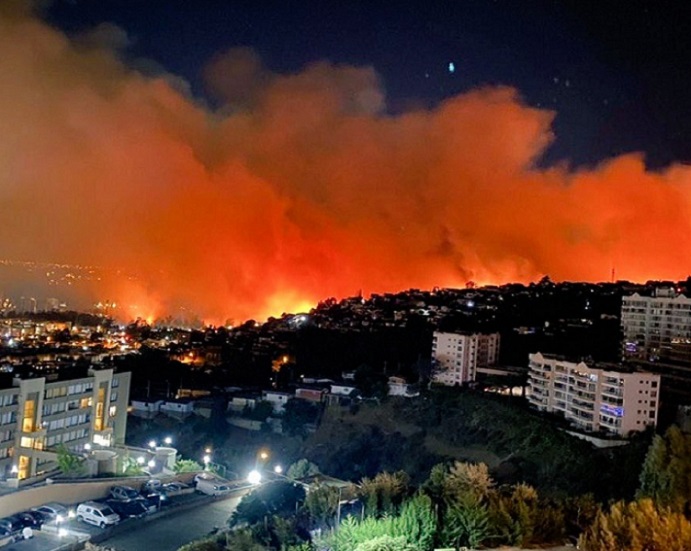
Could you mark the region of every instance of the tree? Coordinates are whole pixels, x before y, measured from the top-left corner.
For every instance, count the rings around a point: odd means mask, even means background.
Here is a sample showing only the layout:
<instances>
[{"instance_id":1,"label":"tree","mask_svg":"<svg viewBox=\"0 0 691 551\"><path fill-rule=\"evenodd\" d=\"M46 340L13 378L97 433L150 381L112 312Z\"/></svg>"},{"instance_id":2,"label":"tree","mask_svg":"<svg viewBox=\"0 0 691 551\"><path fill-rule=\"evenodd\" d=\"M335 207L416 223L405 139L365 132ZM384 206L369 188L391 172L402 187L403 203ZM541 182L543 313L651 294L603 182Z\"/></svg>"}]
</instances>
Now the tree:
<instances>
[{"instance_id":1,"label":"tree","mask_svg":"<svg viewBox=\"0 0 691 551\"><path fill-rule=\"evenodd\" d=\"M487 507L471 498L464 503L456 503L447 509L444 515L441 539L444 545L453 547L466 546L474 548L481 544L491 534L490 519Z\"/></svg>"},{"instance_id":2,"label":"tree","mask_svg":"<svg viewBox=\"0 0 691 551\"><path fill-rule=\"evenodd\" d=\"M315 423L319 414L319 407L315 404L302 399L293 398L286 402L282 419L282 427L285 432L292 436L296 436L305 437L308 433L307 425Z\"/></svg>"},{"instance_id":3,"label":"tree","mask_svg":"<svg viewBox=\"0 0 691 551\"><path fill-rule=\"evenodd\" d=\"M305 492L302 486L284 481L275 481L259 487L243 497L228 522L231 527L246 524L251 526L263 521L267 517L274 515L285 515L294 514L298 506L305 499Z\"/></svg>"},{"instance_id":4,"label":"tree","mask_svg":"<svg viewBox=\"0 0 691 551\"><path fill-rule=\"evenodd\" d=\"M313 476L320 473L318 466L305 458L303 458L289 466L286 475L290 480L301 480L310 476Z\"/></svg>"},{"instance_id":5,"label":"tree","mask_svg":"<svg viewBox=\"0 0 691 551\"><path fill-rule=\"evenodd\" d=\"M691 549L691 522L681 514L668 508L658 508L651 499L643 499L632 503L619 502L613 505L608 513L599 512L593 525L579 538L579 547L585 551L650 551L654 550L675 551L686 551Z\"/></svg>"},{"instance_id":6,"label":"tree","mask_svg":"<svg viewBox=\"0 0 691 551\"><path fill-rule=\"evenodd\" d=\"M313 522L319 525L325 525L329 528L333 526L333 521L338 509L340 497L340 493L338 489L331 486L314 485L305 498L305 507L308 511Z\"/></svg>"},{"instance_id":7,"label":"tree","mask_svg":"<svg viewBox=\"0 0 691 551\"><path fill-rule=\"evenodd\" d=\"M388 535L383 535L359 544L353 551L415 551L415 547L409 543L404 536L395 537Z\"/></svg>"},{"instance_id":8,"label":"tree","mask_svg":"<svg viewBox=\"0 0 691 551\"><path fill-rule=\"evenodd\" d=\"M73 477L83 475L85 472L85 460L81 457L69 450L64 444L60 444L57 448L57 459L58 467L64 476Z\"/></svg>"},{"instance_id":9,"label":"tree","mask_svg":"<svg viewBox=\"0 0 691 551\"><path fill-rule=\"evenodd\" d=\"M646 456L640 478L640 485L636 498L651 498L658 506L669 507L678 512L688 511L691 503L691 436L684 434L677 426L673 425L666 431L664 436L655 436Z\"/></svg>"},{"instance_id":10,"label":"tree","mask_svg":"<svg viewBox=\"0 0 691 551\"><path fill-rule=\"evenodd\" d=\"M273 407L271 403L267 401L262 400L257 403L253 408L247 408L243 413L244 416L250 419L258 421L266 421L267 418L270 417L273 412Z\"/></svg>"},{"instance_id":11,"label":"tree","mask_svg":"<svg viewBox=\"0 0 691 551\"><path fill-rule=\"evenodd\" d=\"M178 474L183 473L194 472L198 472L203 470L203 468L200 464L193 460L185 459L179 457L174 465L174 471Z\"/></svg>"},{"instance_id":12,"label":"tree","mask_svg":"<svg viewBox=\"0 0 691 551\"><path fill-rule=\"evenodd\" d=\"M457 501L462 502L466 501L469 497L478 502L486 499L489 495L494 486L494 480L490 477L487 465L483 463L478 464L456 461L450 467L445 464L438 464L433 467L425 484L426 491L435 499L447 504L451 504Z\"/></svg>"},{"instance_id":13,"label":"tree","mask_svg":"<svg viewBox=\"0 0 691 551\"><path fill-rule=\"evenodd\" d=\"M409 483L410 481L409 476L403 471L399 471L394 473L389 473L385 472L377 474L373 479L365 478L360 482L359 493L365 503L366 511L368 515L373 515L390 514L394 512L408 494Z\"/></svg>"}]
</instances>

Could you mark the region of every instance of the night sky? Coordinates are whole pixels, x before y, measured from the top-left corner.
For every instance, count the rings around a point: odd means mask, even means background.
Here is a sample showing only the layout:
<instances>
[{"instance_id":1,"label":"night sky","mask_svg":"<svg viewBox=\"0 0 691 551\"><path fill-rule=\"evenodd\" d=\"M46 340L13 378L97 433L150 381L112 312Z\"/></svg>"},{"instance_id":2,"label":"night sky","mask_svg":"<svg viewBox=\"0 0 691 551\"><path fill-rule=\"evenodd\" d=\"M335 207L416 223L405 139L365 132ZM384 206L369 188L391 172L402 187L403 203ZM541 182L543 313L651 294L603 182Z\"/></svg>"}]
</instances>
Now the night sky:
<instances>
[{"instance_id":1,"label":"night sky","mask_svg":"<svg viewBox=\"0 0 691 551\"><path fill-rule=\"evenodd\" d=\"M691 268L691 94L691 4L687 2L386 2L226 2L214 1L0 0L0 298L57 298L76 308L90 308L97 301L116 302L121 318L193 315L214 323L309 310L320 299L409 289L537 281L546 275L557 281L684 279Z\"/></svg>"},{"instance_id":2,"label":"night sky","mask_svg":"<svg viewBox=\"0 0 691 551\"><path fill-rule=\"evenodd\" d=\"M217 53L239 45L255 48L268 68L279 73L296 72L311 62L326 59L334 63L372 66L381 76L389 100L388 109L393 113L417 105L434 106L444 99L479 86L500 84L516 86L528 104L557 111L554 127L557 139L544 156L545 165L561 159L573 165L591 164L625 152L644 152L648 166L659 167L674 161L691 162L691 3L626 0L600 2L552 1L302 2L281 2L201 0L65 0L53 2L47 19L69 32L80 32L108 21L125 30L130 43L122 53L128 61L152 60L189 82L196 97L214 103L203 84L202 69Z\"/></svg>"}]
</instances>

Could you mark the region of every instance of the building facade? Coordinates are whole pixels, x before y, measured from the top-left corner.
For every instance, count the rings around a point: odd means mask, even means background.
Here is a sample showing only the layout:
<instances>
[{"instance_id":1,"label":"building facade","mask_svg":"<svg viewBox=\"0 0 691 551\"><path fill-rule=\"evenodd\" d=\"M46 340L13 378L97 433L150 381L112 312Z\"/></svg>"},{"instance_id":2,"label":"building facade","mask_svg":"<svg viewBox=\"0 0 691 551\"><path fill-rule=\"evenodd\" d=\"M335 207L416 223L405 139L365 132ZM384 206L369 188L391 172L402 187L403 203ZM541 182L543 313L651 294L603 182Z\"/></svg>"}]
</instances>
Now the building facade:
<instances>
[{"instance_id":1,"label":"building facade","mask_svg":"<svg viewBox=\"0 0 691 551\"><path fill-rule=\"evenodd\" d=\"M642 296L636 293L622 298L621 323L623 336L622 355L624 360L664 361L681 362L691 366L691 299L668 288L655 289L653 296Z\"/></svg>"},{"instance_id":2,"label":"building facade","mask_svg":"<svg viewBox=\"0 0 691 551\"><path fill-rule=\"evenodd\" d=\"M584 362L571 362L559 357L538 353L529 355L529 402L539 410L561 414L575 427L590 432L604 431L622 436L656 425L659 407L660 375L648 372L631 372L608 365L590 367Z\"/></svg>"},{"instance_id":3,"label":"building facade","mask_svg":"<svg viewBox=\"0 0 691 551\"><path fill-rule=\"evenodd\" d=\"M652 296L643 296L636 293L622 298L621 320L622 334L622 360L638 368L662 375L662 388L666 405L691 405L691 299L669 287L656 289Z\"/></svg>"},{"instance_id":4,"label":"building facade","mask_svg":"<svg viewBox=\"0 0 691 551\"><path fill-rule=\"evenodd\" d=\"M83 452L86 444L107 447L117 444L124 444L125 437L130 385L130 373L114 373L112 369L90 369L86 377L67 380L49 380L45 377L20 379L15 377L11 388L0 389L0 478L30 478L55 469L57 462L57 449L63 445L73 452Z\"/></svg>"},{"instance_id":5,"label":"building facade","mask_svg":"<svg viewBox=\"0 0 691 551\"><path fill-rule=\"evenodd\" d=\"M495 365L499 357L500 338L499 333L484 334L478 333L462 333L433 332L432 357L435 366L433 377L434 382L450 386L464 384L475 380L478 367L485 367Z\"/></svg>"}]
</instances>

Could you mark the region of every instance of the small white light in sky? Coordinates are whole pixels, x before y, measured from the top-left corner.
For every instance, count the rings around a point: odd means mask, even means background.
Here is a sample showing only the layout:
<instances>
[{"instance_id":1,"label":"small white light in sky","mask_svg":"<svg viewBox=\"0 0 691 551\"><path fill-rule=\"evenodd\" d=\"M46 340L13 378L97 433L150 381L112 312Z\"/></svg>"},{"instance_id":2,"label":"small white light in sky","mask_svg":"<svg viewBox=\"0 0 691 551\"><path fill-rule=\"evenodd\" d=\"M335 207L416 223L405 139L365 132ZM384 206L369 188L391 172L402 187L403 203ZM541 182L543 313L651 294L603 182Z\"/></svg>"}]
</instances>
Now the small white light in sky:
<instances>
[{"instance_id":1,"label":"small white light in sky","mask_svg":"<svg viewBox=\"0 0 691 551\"><path fill-rule=\"evenodd\" d=\"M449 73L454 73L455 71L455 64L452 62L451 61L448 65L448 69Z\"/></svg>"}]
</instances>

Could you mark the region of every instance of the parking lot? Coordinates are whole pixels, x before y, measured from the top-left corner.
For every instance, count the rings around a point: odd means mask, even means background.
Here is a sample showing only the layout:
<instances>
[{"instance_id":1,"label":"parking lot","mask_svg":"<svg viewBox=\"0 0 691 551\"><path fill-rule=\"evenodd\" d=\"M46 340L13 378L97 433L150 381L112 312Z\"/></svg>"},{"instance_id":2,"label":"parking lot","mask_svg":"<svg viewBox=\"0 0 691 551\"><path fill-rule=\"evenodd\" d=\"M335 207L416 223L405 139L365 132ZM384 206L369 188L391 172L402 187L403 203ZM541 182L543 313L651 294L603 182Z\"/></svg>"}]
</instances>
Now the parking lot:
<instances>
[{"instance_id":1,"label":"parking lot","mask_svg":"<svg viewBox=\"0 0 691 551\"><path fill-rule=\"evenodd\" d=\"M235 509L244 493L227 498L205 499L193 507L182 511L175 511L163 517L150 522L133 524L131 528L107 538L104 544L120 551L174 551L186 543L205 536L215 528L225 526L227 520Z\"/></svg>"},{"instance_id":2,"label":"parking lot","mask_svg":"<svg viewBox=\"0 0 691 551\"><path fill-rule=\"evenodd\" d=\"M142 549L148 551L152 549L174 551L183 544L206 535L215 528L222 528L246 491L241 488L235 488L231 494L216 497L197 493L190 493L170 498L159 510L142 518L128 518L111 527L102 528L83 522L79 522L74 518L65 520L58 525L53 521L44 525L42 530L35 530L32 538L11 543L2 547L2 551L67 551L71 549L82 548L77 543L90 540L96 543L107 541L107 545L122 551Z\"/></svg>"}]
</instances>

